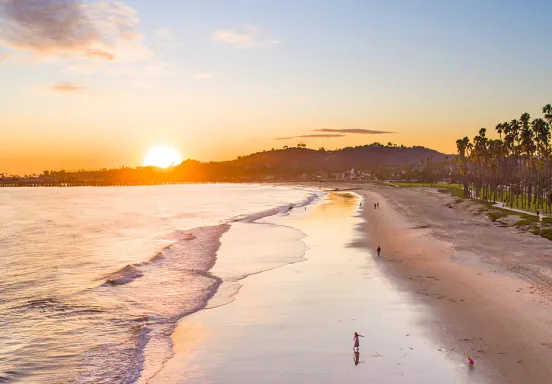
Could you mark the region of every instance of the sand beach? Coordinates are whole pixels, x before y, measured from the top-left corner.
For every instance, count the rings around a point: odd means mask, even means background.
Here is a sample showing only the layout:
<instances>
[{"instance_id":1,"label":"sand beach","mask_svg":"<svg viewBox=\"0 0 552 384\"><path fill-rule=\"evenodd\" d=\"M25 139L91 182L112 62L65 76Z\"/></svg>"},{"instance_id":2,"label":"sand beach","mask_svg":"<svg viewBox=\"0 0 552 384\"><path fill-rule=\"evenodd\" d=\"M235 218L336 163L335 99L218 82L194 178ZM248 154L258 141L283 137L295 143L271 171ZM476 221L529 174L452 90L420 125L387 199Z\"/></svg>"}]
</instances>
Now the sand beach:
<instances>
[{"instance_id":1,"label":"sand beach","mask_svg":"<svg viewBox=\"0 0 552 384\"><path fill-rule=\"evenodd\" d=\"M545 239L499 226L476 213L478 207L466 204L449 208L451 197L430 189L418 190L340 184L338 192L329 193L323 200L282 218L269 218L264 221L299 228L305 235L305 260L276 268L238 280L232 303L207 309L182 319L172 337L175 354L150 383L214 383L229 382L252 383L315 383L355 382L386 383L547 383L551 373L547 362L552 353L552 336L547 257L552 257L552 245ZM358 356L352 350L352 336L355 331L363 335ZM230 264L237 254L225 253L224 236L218 258ZM476 361L474 369L466 365L467 355ZM378 258L374 250L380 245L383 254ZM380 208L375 210L372 202L379 202Z\"/></svg>"},{"instance_id":2,"label":"sand beach","mask_svg":"<svg viewBox=\"0 0 552 384\"><path fill-rule=\"evenodd\" d=\"M400 289L383 272L381 264L367 246L361 202L363 193L349 193L330 193L321 201L282 218L267 218L266 224L290 225L301 230L306 236L301 240L306 244L305 260L250 276L238 282L240 286L231 303L201 311L182 319L172 338L175 354L149 383L310 383L360 382L389 383L485 383L486 372L467 368L463 350L450 350L432 334L432 328L425 326L435 320L428 304L417 300L408 292ZM224 236L218 258L223 263L240 256L233 243L232 253L226 253ZM359 355L354 355L352 338L355 331L362 335Z\"/></svg>"},{"instance_id":3,"label":"sand beach","mask_svg":"<svg viewBox=\"0 0 552 384\"><path fill-rule=\"evenodd\" d=\"M385 273L417 302L427 303L432 313L432 319L426 326L437 340L441 340L449 350L461 351L476 358L478 373L483 372L489 383L548 383L552 372L548 363L552 353L551 277L552 244L549 240L493 222L478 212L480 206L472 201L454 205L454 198L430 189L417 190L396 188L370 187L366 194L366 200L380 201L380 210L375 210L367 203L365 228L369 246L380 245L383 250L380 265Z\"/></svg>"}]
</instances>

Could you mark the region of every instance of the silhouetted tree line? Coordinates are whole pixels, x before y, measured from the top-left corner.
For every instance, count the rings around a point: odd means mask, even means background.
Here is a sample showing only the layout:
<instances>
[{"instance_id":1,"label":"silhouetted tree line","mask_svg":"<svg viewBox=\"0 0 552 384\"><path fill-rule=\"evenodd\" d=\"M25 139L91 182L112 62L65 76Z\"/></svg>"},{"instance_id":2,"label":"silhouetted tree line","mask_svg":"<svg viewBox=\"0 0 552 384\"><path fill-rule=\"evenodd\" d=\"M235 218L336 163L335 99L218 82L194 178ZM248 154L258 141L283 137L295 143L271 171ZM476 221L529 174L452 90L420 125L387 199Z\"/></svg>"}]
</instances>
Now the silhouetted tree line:
<instances>
[{"instance_id":1,"label":"silhouetted tree line","mask_svg":"<svg viewBox=\"0 0 552 384\"><path fill-rule=\"evenodd\" d=\"M552 203L552 171L550 165L552 159L551 144L552 106L548 104L541 109L544 116L531 120L529 113L524 113L517 119L497 124L495 128L500 138L496 139L487 138L487 129L481 128L478 134L470 141L467 136L456 141L458 154L457 162L464 187L464 192L467 197L471 194L484 199L495 201L503 201L512 207L517 206L524 208L533 206L542 211L550 212Z\"/></svg>"}]
</instances>

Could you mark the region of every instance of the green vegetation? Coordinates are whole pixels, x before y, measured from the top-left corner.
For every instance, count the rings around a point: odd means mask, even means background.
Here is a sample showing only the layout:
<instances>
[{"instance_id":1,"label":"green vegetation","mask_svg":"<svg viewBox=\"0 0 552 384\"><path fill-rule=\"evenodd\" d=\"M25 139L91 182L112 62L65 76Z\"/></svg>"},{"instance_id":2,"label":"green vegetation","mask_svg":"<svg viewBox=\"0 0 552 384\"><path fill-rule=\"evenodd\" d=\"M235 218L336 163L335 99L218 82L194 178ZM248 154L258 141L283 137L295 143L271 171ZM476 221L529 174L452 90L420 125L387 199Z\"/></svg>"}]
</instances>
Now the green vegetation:
<instances>
[{"instance_id":1,"label":"green vegetation","mask_svg":"<svg viewBox=\"0 0 552 384\"><path fill-rule=\"evenodd\" d=\"M523 203L521 199L512 201L511 203L508 203L508 192L501 192L503 193L498 193L494 196L493 202L498 203L505 203L506 207L523 210L529 212L536 213L538 209L539 211L544 213L544 210L537 205L532 199L529 205L527 202ZM477 198L479 199L483 199L483 196L478 195Z\"/></svg>"},{"instance_id":2,"label":"green vegetation","mask_svg":"<svg viewBox=\"0 0 552 384\"><path fill-rule=\"evenodd\" d=\"M405 188L427 187L436 187L447 186L450 184L442 183L433 183L413 182L397 182L392 184L398 187Z\"/></svg>"},{"instance_id":3,"label":"green vegetation","mask_svg":"<svg viewBox=\"0 0 552 384\"><path fill-rule=\"evenodd\" d=\"M514 225L516 227L526 227L532 225L534 222L530 220L524 219L520 219L522 220L518 220Z\"/></svg>"},{"instance_id":4,"label":"green vegetation","mask_svg":"<svg viewBox=\"0 0 552 384\"><path fill-rule=\"evenodd\" d=\"M463 193L463 188L461 184L436 183L430 183L408 182L397 182L392 185L401 188L439 188L439 191L443 193L447 193L457 197L463 201L464 194Z\"/></svg>"},{"instance_id":5,"label":"green vegetation","mask_svg":"<svg viewBox=\"0 0 552 384\"><path fill-rule=\"evenodd\" d=\"M488 212L487 215L492 221L496 221L501 218L509 216L509 213L508 213L504 211L490 211L492 212Z\"/></svg>"},{"instance_id":6,"label":"green vegetation","mask_svg":"<svg viewBox=\"0 0 552 384\"><path fill-rule=\"evenodd\" d=\"M529 213L522 213L513 211L495 206L495 202L477 199L469 199L480 206L476 211L480 214L485 214L494 222L499 222L503 224L513 226L517 228L548 239L552 241L552 217L544 217L542 220L542 229L538 217ZM458 184L442 184L438 183L434 184L407 182L392 183L395 187L404 188L411 188L430 187L437 188L439 192L456 197L454 203L457 204L467 201L463 198L464 192L462 185ZM500 220L508 216L520 218L513 224L509 224ZM527 211L528 206L524 207Z\"/></svg>"},{"instance_id":7,"label":"green vegetation","mask_svg":"<svg viewBox=\"0 0 552 384\"><path fill-rule=\"evenodd\" d=\"M552 228L543 228L540 233L540 236L552 241Z\"/></svg>"},{"instance_id":8,"label":"green vegetation","mask_svg":"<svg viewBox=\"0 0 552 384\"><path fill-rule=\"evenodd\" d=\"M456 202L462 202L464 201L463 196L463 190L459 186L452 184L448 187L442 188L439 189L439 192L444 193L451 194L449 195L457 197Z\"/></svg>"},{"instance_id":9,"label":"green vegetation","mask_svg":"<svg viewBox=\"0 0 552 384\"><path fill-rule=\"evenodd\" d=\"M497 209L493 207L494 210L487 212L487 216L494 222L500 222L500 219L509 216L517 216L520 218L512 225L520 230L529 232L535 235L543 237L549 240L552 240L552 218L543 218L542 223L540 223L538 218L533 215L515 212L504 209ZM501 222L505 224L507 223Z\"/></svg>"}]
</instances>

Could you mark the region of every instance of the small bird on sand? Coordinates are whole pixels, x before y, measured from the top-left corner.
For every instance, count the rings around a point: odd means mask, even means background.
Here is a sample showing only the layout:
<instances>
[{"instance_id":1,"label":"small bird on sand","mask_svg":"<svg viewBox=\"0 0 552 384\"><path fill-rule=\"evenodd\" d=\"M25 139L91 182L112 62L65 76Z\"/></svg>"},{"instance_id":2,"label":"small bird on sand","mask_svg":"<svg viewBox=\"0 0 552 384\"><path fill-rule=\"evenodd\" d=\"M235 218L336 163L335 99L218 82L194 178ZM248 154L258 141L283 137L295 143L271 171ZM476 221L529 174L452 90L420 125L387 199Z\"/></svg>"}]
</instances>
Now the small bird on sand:
<instances>
[{"instance_id":1,"label":"small bird on sand","mask_svg":"<svg viewBox=\"0 0 552 384\"><path fill-rule=\"evenodd\" d=\"M468 365L471 367L473 367L475 363L473 359L471 357L467 357Z\"/></svg>"}]
</instances>

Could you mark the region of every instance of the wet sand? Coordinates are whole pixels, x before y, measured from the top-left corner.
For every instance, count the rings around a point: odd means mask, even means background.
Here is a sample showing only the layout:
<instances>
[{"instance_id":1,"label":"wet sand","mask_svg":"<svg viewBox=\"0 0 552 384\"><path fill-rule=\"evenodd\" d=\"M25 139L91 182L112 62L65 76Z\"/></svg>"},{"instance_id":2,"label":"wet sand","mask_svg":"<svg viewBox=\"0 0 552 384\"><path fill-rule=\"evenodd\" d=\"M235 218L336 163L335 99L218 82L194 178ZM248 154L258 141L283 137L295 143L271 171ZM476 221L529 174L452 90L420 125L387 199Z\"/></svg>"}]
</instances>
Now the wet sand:
<instances>
[{"instance_id":1,"label":"wet sand","mask_svg":"<svg viewBox=\"0 0 552 384\"><path fill-rule=\"evenodd\" d=\"M501 227L477 212L477 204L471 202L447 207L455 199L432 190L419 190L366 186L366 192L365 228L369 236L364 245L373 248L380 245L383 250L379 263L381 268L394 282L417 302L427 304L431 310L432 317L426 324L434 339L442 342L448 350L454 350L475 357L477 371L494 383L552 383L552 369L548 361L552 358L552 324L551 287L552 243L545 239L510 228ZM380 202L380 209L374 209L371 203L376 201Z\"/></svg>"},{"instance_id":2,"label":"wet sand","mask_svg":"<svg viewBox=\"0 0 552 384\"><path fill-rule=\"evenodd\" d=\"M360 383L485 383L485 371L466 367L463 351L449 349L433 336L431 327L425 327L436 320L428 304L397 288L381 271L382 263L365 247L369 245L362 231L364 226L358 197L346 198L337 193L330 193L325 200L304 209L295 210L290 216L265 219L268 224L290 225L301 230L306 236L302 240L308 248L305 253L306 260L249 276L226 288L237 292L232 303L201 311L182 319L173 336L175 355L150 383ZM226 248L224 235L218 257L221 263L231 265L234 260L244 261L243 253L234 244ZM355 331L362 334L359 356L354 356L352 338Z\"/></svg>"}]
</instances>

